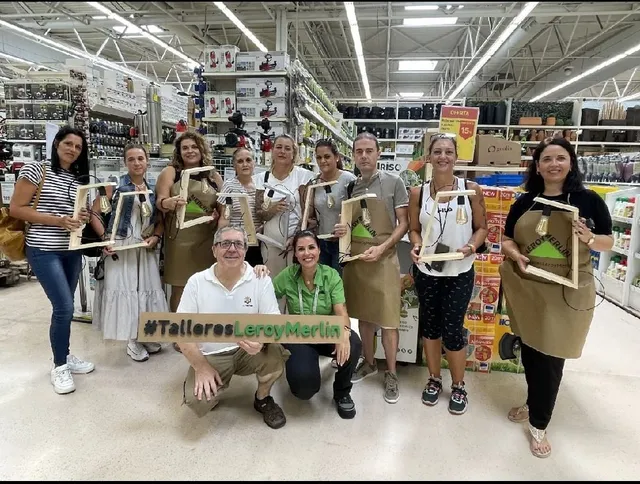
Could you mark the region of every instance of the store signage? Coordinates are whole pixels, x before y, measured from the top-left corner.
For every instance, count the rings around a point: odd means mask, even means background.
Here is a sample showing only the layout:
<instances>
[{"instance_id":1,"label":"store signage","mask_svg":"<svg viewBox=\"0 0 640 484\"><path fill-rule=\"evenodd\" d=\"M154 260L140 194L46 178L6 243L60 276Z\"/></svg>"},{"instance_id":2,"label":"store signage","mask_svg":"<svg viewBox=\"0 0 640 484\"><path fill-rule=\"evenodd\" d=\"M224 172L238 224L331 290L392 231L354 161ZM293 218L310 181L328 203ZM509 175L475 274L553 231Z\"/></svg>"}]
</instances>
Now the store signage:
<instances>
[{"instance_id":1,"label":"store signage","mask_svg":"<svg viewBox=\"0 0 640 484\"><path fill-rule=\"evenodd\" d=\"M441 110L440 124L439 131L442 133L450 133L456 136L458 156L458 162L463 163L472 163L474 155L476 135L479 113L479 108L473 107L447 106L443 106Z\"/></svg>"},{"instance_id":2,"label":"store signage","mask_svg":"<svg viewBox=\"0 0 640 484\"><path fill-rule=\"evenodd\" d=\"M407 169L408 165L412 159L409 158L403 158L399 159L393 160L388 160L382 159L377 162L377 168L381 171L398 175Z\"/></svg>"},{"instance_id":3,"label":"store signage","mask_svg":"<svg viewBox=\"0 0 640 484\"><path fill-rule=\"evenodd\" d=\"M345 318L340 316L298 315L225 314L167 313L141 313L138 330L138 342L192 342L202 343L206 342L231 343L243 340L265 343L340 343L349 333L344 330L346 323ZM251 305L250 298L245 298L245 304Z\"/></svg>"}]
</instances>

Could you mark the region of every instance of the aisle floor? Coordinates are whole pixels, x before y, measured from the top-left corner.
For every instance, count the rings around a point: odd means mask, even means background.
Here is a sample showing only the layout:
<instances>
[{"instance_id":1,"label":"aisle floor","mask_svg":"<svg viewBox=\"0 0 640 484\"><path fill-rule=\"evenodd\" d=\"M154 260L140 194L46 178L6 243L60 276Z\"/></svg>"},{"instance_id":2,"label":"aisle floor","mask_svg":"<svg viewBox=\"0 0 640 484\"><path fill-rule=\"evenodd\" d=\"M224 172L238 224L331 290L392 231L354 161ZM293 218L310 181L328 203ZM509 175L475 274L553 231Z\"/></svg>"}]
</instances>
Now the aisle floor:
<instances>
[{"instance_id":1,"label":"aisle floor","mask_svg":"<svg viewBox=\"0 0 640 484\"><path fill-rule=\"evenodd\" d=\"M290 395L284 379L279 380L272 394L283 407L289 421L280 431L268 428L251 405L256 381L251 377L235 377L220 406L200 420L181 404L182 383L188 367L185 358L168 347L142 364L127 357L124 342L103 342L100 335L90 324L72 323L72 352L96 363L95 373L76 376L76 393L62 396L55 394L49 381L51 354L48 339L50 305L36 281L22 282L13 288L0 288L0 436L0 479L119 479L187 480L274 479L427 480L443 479L462 480L549 480L636 479L640 473L640 419L636 418L640 389L640 366L637 360L640 343L640 321L606 301L598 307L582 359L568 362L549 434L553 449L552 457L541 461L530 454L524 426L509 422L505 416L510 407L523 402L525 387L524 376L494 372L488 375L471 373L466 376L471 408L464 416L451 416L447 410L448 391L438 406L429 409L419 401L427 370L414 365L399 368L401 399L395 406L383 402L381 373L355 386L352 394L359 412L354 420L340 420L331 402L332 371L328 359L321 359L324 377L322 391L310 401L300 402ZM445 373L445 388L450 384L449 374Z\"/></svg>"}]
</instances>

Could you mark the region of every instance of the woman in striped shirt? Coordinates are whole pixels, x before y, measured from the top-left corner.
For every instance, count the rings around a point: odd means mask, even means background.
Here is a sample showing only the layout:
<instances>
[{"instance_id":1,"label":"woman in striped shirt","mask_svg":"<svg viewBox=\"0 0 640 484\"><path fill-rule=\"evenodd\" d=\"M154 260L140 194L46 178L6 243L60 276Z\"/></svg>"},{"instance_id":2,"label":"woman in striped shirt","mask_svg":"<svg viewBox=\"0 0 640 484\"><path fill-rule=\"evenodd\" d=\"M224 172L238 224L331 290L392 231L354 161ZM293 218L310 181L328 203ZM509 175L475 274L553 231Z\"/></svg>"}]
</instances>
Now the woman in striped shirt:
<instances>
[{"instance_id":1,"label":"woman in striped shirt","mask_svg":"<svg viewBox=\"0 0 640 484\"><path fill-rule=\"evenodd\" d=\"M258 230L260 223L260 219L256 216L255 203L255 196L256 190L255 185L252 179L254 172L255 163L252 151L246 148L242 147L236 150L233 155L233 162L236 174L236 177L224 181L222 189L222 193L243 193L248 195L248 201L255 229ZM218 229L228 225L236 227L243 227L242 209L239 200L234 198L230 216L228 219L224 217L225 201L222 196L219 200L219 209L220 217L218 223ZM263 260L259 246L250 246L244 259L253 267L263 264Z\"/></svg>"},{"instance_id":2,"label":"woman in striped shirt","mask_svg":"<svg viewBox=\"0 0 640 484\"><path fill-rule=\"evenodd\" d=\"M87 209L80 210L79 220L73 218L75 199L78 186L87 183L89 168L87 141L83 131L66 126L60 129L54 138L50 162L27 164L21 169L10 204L10 212L13 217L28 222L30 226L26 233L26 251L27 259L53 307L50 330L50 339L53 352L53 368L51 372L51 382L57 394L72 393L75 389L72 373L88 373L94 370L94 365L69 354L70 331L74 308L74 295L82 266L82 252L68 250L70 232L78 229L90 219ZM36 210L32 207L39 185L43 186Z\"/></svg>"}]
</instances>

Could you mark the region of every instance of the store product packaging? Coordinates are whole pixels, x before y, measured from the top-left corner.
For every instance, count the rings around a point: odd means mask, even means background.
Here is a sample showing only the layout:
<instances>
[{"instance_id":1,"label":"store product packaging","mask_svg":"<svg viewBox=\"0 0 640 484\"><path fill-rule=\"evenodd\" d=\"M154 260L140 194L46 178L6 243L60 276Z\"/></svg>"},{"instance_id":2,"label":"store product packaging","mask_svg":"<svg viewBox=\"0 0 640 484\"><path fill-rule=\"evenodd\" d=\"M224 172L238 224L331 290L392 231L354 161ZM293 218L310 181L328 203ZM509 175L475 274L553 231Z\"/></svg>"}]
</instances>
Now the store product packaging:
<instances>
[{"instance_id":1,"label":"store product packaging","mask_svg":"<svg viewBox=\"0 0 640 484\"><path fill-rule=\"evenodd\" d=\"M256 64L256 52L239 52L236 56L236 71L253 72L257 71Z\"/></svg>"},{"instance_id":2,"label":"store product packaging","mask_svg":"<svg viewBox=\"0 0 640 484\"><path fill-rule=\"evenodd\" d=\"M255 99L259 98L259 89L255 79L253 78L243 78L236 80L236 95L237 99L242 98Z\"/></svg>"},{"instance_id":3,"label":"store product packaging","mask_svg":"<svg viewBox=\"0 0 640 484\"><path fill-rule=\"evenodd\" d=\"M214 91L209 91L204 93L204 120L222 118L221 97L221 93Z\"/></svg>"},{"instance_id":4,"label":"store product packaging","mask_svg":"<svg viewBox=\"0 0 640 484\"><path fill-rule=\"evenodd\" d=\"M288 70L290 63L290 55L283 51L273 51L268 53L259 52L255 52L256 58L255 70L260 72L281 71Z\"/></svg>"},{"instance_id":5,"label":"store product packaging","mask_svg":"<svg viewBox=\"0 0 640 484\"><path fill-rule=\"evenodd\" d=\"M204 66L206 72L220 72L220 63L219 52L218 50L220 46L206 46L204 50Z\"/></svg>"},{"instance_id":6,"label":"store product packaging","mask_svg":"<svg viewBox=\"0 0 640 484\"><path fill-rule=\"evenodd\" d=\"M236 95L235 91L221 91L220 94L220 101L221 117L226 118L232 115L236 110Z\"/></svg>"},{"instance_id":7,"label":"store product packaging","mask_svg":"<svg viewBox=\"0 0 640 484\"><path fill-rule=\"evenodd\" d=\"M218 64L218 68L220 72L236 72L236 58L239 51L239 47L232 45L223 45L215 48L216 52L219 63Z\"/></svg>"},{"instance_id":8,"label":"store product packaging","mask_svg":"<svg viewBox=\"0 0 640 484\"><path fill-rule=\"evenodd\" d=\"M502 138L490 135L477 135L475 149L474 164L485 166L496 165L501 166L512 165L519 166L521 161L521 147L519 143L506 140Z\"/></svg>"},{"instance_id":9,"label":"store product packaging","mask_svg":"<svg viewBox=\"0 0 640 484\"><path fill-rule=\"evenodd\" d=\"M287 116L288 110L287 98L273 98L259 99L239 98L238 100L237 109L245 116L251 118L261 118L282 117Z\"/></svg>"}]
</instances>

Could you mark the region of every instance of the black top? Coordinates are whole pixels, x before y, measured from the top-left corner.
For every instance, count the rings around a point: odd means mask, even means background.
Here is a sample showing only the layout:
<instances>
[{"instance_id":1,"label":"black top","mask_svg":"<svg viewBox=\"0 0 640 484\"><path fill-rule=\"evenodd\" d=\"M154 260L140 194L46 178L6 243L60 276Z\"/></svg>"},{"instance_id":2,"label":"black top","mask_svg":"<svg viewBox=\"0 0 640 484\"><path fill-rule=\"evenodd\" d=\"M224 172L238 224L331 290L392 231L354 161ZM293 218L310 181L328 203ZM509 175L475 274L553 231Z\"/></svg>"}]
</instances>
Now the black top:
<instances>
[{"instance_id":1,"label":"black top","mask_svg":"<svg viewBox=\"0 0 640 484\"><path fill-rule=\"evenodd\" d=\"M540 197L562 203L568 203L573 206L578 208L580 217L593 220L595 227L592 232L597 235L612 235L612 220L607 206L603 199L593 190L582 190L584 191L572 192L568 201L568 194L564 194L557 196L548 196L540 195ZM520 217L530 209L537 210L542 210L543 206L535 201L534 203L534 198L539 195L529 193L523 193L515 202L510 209L506 219L504 235L510 238L514 238L514 231L516 223ZM561 210L555 207L551 207L551 210Z\"/></svg>"}]
</instances>

